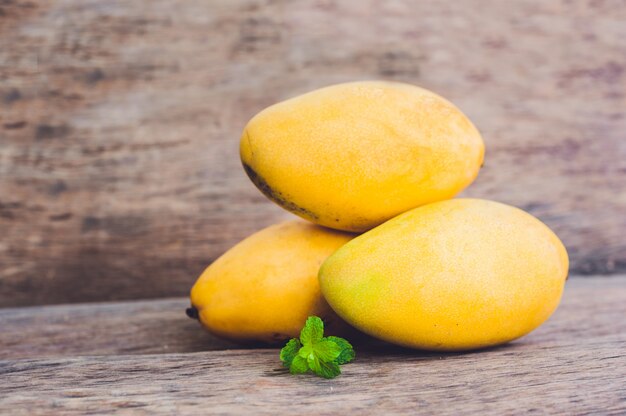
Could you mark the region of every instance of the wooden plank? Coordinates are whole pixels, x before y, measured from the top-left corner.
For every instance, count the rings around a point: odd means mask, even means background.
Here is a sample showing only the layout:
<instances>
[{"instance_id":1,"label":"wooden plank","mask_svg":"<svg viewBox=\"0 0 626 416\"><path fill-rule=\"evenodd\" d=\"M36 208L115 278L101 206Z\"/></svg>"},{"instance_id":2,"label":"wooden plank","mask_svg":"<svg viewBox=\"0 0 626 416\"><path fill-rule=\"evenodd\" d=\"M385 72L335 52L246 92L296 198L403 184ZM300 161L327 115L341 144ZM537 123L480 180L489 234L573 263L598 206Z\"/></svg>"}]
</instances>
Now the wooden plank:
<instances>
[{"instance_id":1,"label":"wooden plank","mask_svg":"<svg viewBox=\"0 0 626 416\"><path fill-rule=\"evenodd\" d=\"M236 349L181 354L119 355L7 360L0 361L0 414L20 415L97 413L102 414L274 414L278 413L323 414L401 413L454 415L531 413L563 415L580 414L623 414L626 410L626 302L626 275L617 278L573 279L568 282L563 303L553 318L533 334L508 345L471 353L453 354L427 353L380 345L357 348L357 361L343 367L343 374L332 381L308 376L292 376L279 366L277 349ZM58 354L74 355L87 352L93 346L98 353L158 352L190 349L175 341L173 349L162 349L163 343L170 343L173 332L167 327L179 325L172 319L160 320L163 336L147 330L142 320L150 321L167 316L184 304L183 300L10 309L1 311L2 339L17 335L16 324L22 318L22 329L28 331L19 342L26 342L35 329L43 329L64 315L68 319L49 333L49 343L67 342ZM73 324L79 318L97 324L109 320L117 325L104 325L82 338L73 338L76 332L87 328ZM46 336L42 334L26 351L33 355ZM90 338L112 339L123 338L123 342L104 344ZM131 320L125 323L119 316L128 316Z\"/></svg>"},{"instance_id":2,"label":"wooden plank","mask_svg":"<svg viewBox=\"0 0 626 416\"><path fill-rule=\"evenodd\" d=\"M0 359L15 359L91 355L178 353L237 348L241 347L215 338L203 330L198 323L186 317L184 311L189 299L169 299L164 300L0 309ZM519 342L546 345L563 342L573 343L581 339L593 339L626 332L626 276L617 277L573 278L568 281L562 302L554 316L540 328Z\"/></svg>"},{"instance_id":3,"label":"wooden plank","mask_svg":"<svg viewBox=\"0 0 626 416\"><path fill-rule=\"evenodd\" d=\"M237 139L246 120L264 106L298 93L335 82L375 78L408 81L436 90L459 105L483 132L487 146L486 166L466 195L491 198L523 207L540 217L562 237L571 254L573 273L626 272L626 242L622 235L626 225L626 164L624 92L626 88L626 9L617 2L549 2L534 0L517 3L474 0L463 2L386 2L355 0L340 2L260 2L253 0L210 2L200 0L109 2L76 0L36 2L16 0L0 4L0 305L5 306L129 299L185 295L196 277L209 262L244 236L288 215L270 203L247 181L237 157Z\"/></svg>"},{"instance_id":4,"label":"wooden plank","mask_svg":"<svg viewBox=\"0 0 626 416\"><path fill-rule=\"evenodd\" d=\"M178 354L68 358L40 360L0 361L0 413L15 415L99 413L104 414L252 414L438 414L442 415L509 414L552 414L557 415L588 414L618 415L626 413L626 335L621 333L614 336L560 340L553 343L523 342L489 350L465 354L429 354L406 350L361 352L354 363L345 365L341 376L333 380L325 380L310 376L292 376L280 366L277 350L233 350Z\"/></svg>"},{"instance_id":5,"label":"wooden plank","mask_svg":"<svg viewBox=\"0 0 626 416\"><path fill-rule=\"evenodd\" d=\"M189 319L185 314L185 308L189 306L189 299L162 299L164 300L83 304L39 307L29 307L0 309L0 359L88 355L139 354L200 351L231 348L236 345L214 337L204 330L197 321Z\"/></svg>"}]
</instances>

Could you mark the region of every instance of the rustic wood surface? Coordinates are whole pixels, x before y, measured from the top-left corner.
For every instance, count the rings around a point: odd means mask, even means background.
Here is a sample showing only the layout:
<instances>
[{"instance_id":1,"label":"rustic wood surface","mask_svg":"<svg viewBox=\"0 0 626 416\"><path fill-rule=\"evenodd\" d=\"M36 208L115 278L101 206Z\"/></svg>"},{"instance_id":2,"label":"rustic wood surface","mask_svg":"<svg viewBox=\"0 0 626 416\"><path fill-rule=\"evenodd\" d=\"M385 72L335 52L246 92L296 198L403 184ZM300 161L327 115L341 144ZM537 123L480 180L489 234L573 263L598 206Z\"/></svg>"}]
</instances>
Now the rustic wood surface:
<instances>
[{"instance_id":1,"label":"rustic wood surface","mask_svg":"<svg viewBox=\"0 0 626 416\"><path fill-rule=\"evenodd\" d=\"M333 380L324 380L310 376L292 376L280 367L277 349L238 349L185 353L201 349L199 339L191 334L181 309L186 303L182 300L11 309L1 312L0 323L3 327L1 349L6 360L0 362L0 414L22 415L55 414L284 414L430 414L453 415L498 414L621 415L626 412L626 294L625 275L619 277L590 279L574 278L568 282L562 306L544 326L528 336L508 345L472 353L458 354L427 353L383 346L357 348L356 362L343 366L343 375ZM95 328L84 337L75 337L75 327L62 320L61 315L68 320L92 320ZM22 349L5 342L19 334L20 318L27 332L18 342L28 346ZM128 325L137 331L120 330L120 315L127 311L135 318ZM66 343L62 348L46 347L46 328L51 328L49 343ZM153 331L155 319L163 319L163 335ZM165 354L115 355L146 352L169 352ZM181 326L180 333L165 327ZM206 350L215 345L207 339ZM104 338L118 342L102 342ZM113 355L96 356L92 353Z\"/></svg>"},{"instance_id":2,"label":"rustic wood surface","mask_svg":"<svg viewBox=\"0 0 626 416\"><path fill-rule=\"evenodd\" d=\"M236 345L214 337L202 330L199 322L188 318L185 314L185 310L189 305L189 298L144 301L82 304L36 307L0 308L0 359L29 358L59 356L126 354L141 354L175 352L179 353L231 348Z\"/></svg>"},{"instance_id":3,"label":"rustic wood surface","mask_svg":"<svg viewBox=\"0 0 626 416\"><path fill-rule=\"evenodd\" d=\"M620 0L505 1L471 0L465 2L348 0L213 0L48 0L0 0L0 415L77 414L452 414L626 414L626 134L626 3ZM541 218L561 236L570 253L572 275L557 313L537 331L508 345L466 354L439 354L406 350L381 343L357 345L357 361L343 367L344 374L335 380L291 376L279 365L277 348L242 347L213 337L184 315L189 288L204 267L241 238L289 215L266 200L245 177L237 156L239 133L250 116L273 102L331 83L376 78L413 82L439 92L460 106L482 131L487 147L485 168L464 195L494 199L520 206Z\"/></svg>"},{"instance_id":4,"label":"rustic wood surface","mask_svg":"<svg viewBox=\"0 0 626 416\"><path fill-rule=\"evenodd\" d=\"M626 339L622 337L591 342L586 341L527 348L519 345L466 355L441 355L400 352L380 354L362 354L357 362L344 366L343 375L333 380L324 380L310 376L293 377L277 363L277 351L259 350L238 350L152 356L91 357L1 362L0 411L8 415L67 414L252 414L334 415L339 414L403 414L474 415L478 414L623 415L626 410Z\"/></svg>"},{"instance_id":5,"label":"rustic wood surface","mask_svg":"<svg viewBox=\"0 0 626 416\"><path fill-rule=\"evenodd\" d=\"M466 195L490 198L520 206L539 216L562 237L571 255L574 274L602 274L626 271L626 67L626 7L623 1L507 1L475 0L460 2L351 0L347 1L165 0L146 1L58 0L43 1L3 0L0 9L0 306L184 296L203 268L231 245L252 232L289 215L265 200L244 175L237 156L239 133L249 117L272 102L324 85L350 80L380 78L411 82L430 88L458 103L483 132L487 147L486 166Z\"/></svg>"},{"instance_id":6,"label":"rustic wood surface","mask_svg":"<svg viewBox=\"0 0 626 416\"><path fill-rule=\"evenodd\" d=\"M200 324L186 316L184 310L190 304L188 298L143 301L82 304L36 307L0 308L0 359L13 359L91 355L179 353L236 348L236 345L216 338L201 329ZM569 340L602 337L626 332L626 276L608 277L597 276L592 279L576 277L568 280L562 302L554 316L546 323L526 338L522 342L549 343L564 337Z\"/></svg>"}]
</instances>

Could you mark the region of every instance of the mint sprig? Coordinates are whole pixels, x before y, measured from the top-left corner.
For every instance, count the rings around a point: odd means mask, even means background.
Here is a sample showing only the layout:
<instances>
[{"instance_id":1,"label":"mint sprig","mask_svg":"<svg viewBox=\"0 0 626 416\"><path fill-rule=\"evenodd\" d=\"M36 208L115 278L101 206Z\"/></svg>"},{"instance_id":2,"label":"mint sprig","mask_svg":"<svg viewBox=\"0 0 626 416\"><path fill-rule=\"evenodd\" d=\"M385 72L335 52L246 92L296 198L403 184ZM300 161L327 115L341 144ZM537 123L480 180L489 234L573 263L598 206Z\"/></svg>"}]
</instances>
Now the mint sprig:
<instances>
[{"instance_id":1,"label":"mint sprig","mask_svg":"<svg viewBox=\"0 0 626 416\"><path fill-rule=\"evenodd\" d=\"M288 368L292 374L302 374L310 372L327 379L333 378L342 373L338 365L348 363L354 359L355 353L351 344L343 338L332 336L324 338L324 323L318 316L310 316L307 320L304 327L301 331L300 338L293 338L281 349L280 358L284 366Z\"/></svg>"}]
</instances>

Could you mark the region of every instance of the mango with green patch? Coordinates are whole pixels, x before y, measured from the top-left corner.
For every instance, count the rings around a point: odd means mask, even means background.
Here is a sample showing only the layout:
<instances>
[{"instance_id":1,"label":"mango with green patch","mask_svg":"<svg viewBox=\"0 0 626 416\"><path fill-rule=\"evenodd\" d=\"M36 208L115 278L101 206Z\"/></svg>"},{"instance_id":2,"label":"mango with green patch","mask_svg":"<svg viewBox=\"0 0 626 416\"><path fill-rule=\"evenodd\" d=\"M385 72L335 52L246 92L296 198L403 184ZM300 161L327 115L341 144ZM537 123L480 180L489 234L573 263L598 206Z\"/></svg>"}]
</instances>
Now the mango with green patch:
<instances>
[{"instance_id":1,"label":"mango with green patch","mask_svg":"<svg viewBox=\"0 0 626 416\"><path fill-rule=\"evenodd\" d=\"M452 199L423 206L407 212L353 239L326 260L319 273L322 293L335 312L351 325L370 335L399 345L421 349L457 351L487 347L507 342L523 336L539 326L554 312L559 303L568 271L568 255L561 241L546 225L522 210L496 202L474 199Z\"/></svg>"}]
</instances>

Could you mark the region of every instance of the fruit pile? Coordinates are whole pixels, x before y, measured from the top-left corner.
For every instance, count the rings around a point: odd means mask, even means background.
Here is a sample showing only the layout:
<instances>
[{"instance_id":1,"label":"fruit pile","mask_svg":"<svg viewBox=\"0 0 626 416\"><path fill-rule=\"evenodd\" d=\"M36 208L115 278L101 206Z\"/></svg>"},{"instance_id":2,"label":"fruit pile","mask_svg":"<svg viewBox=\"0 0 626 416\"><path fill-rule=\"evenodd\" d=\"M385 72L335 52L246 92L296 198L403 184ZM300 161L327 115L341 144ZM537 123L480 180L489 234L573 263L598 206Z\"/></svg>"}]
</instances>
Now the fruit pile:
<instances>
[{"instance_id":1,"label":"fruit pile","mask_svg":"<svg viewBox=\"0 0 626 416\"><path fill-rule=\"evenodd\" d=\"M407 84L371 81L334 85L267 107L250 120L241 136L240 153L243 166L251 180L270 200L308 221L295 220L271 226L245 239L214 262L202 273L191 291L192 314L212 333L232 340L276 343L297 336L309 316L321 316L329 334L347 336L355 328L369 335L402 346L431 350L468 350L504 343L527 334L546 320L557 308L568 272L568 254L557 236L542 222L520 209L486 199L451 199L475 179L483 162L484 144L478 131L465 115L450 102L427 90Z\"/></svg>"}]
</instances>

